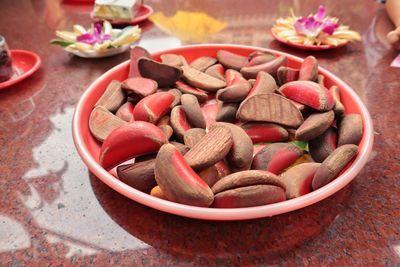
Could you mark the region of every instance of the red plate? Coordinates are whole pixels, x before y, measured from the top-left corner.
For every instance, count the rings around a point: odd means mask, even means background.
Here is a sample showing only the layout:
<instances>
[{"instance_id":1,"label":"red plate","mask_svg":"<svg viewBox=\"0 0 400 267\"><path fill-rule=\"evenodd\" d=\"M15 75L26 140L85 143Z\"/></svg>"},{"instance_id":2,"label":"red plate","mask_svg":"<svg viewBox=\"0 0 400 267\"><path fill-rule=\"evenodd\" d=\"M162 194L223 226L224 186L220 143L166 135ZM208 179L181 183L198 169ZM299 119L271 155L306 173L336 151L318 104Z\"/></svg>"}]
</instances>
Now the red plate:
<instances>
[{"instance_id":1,"label":"red plate","mask_svg":"<svg viewBox=\"0 0 400 267\"><path fill-rule=\"evenodd\" d=\"M145 20L150 16L152 15L154 11L152 7L144 4L140 6L138 12L135 17L130 21L123 21L113 20L109 20L110 23L114 25L126 25L130 24L131 25L135 25ZM99 19L93 17L93 16L92 12L91 15L90 15L93 20L98 21Z\"/></svg>"},{"instance_id":2,"label":"red plate","mask_svg":"<svg viewBox=\"0 0 400 267\"><path fill-rule=\"evenodd\" d=\"M11 50L12 63L14 71L13 76L8 80L4 82L0 83L0 90L4 89L21 81L25 79L34 73L39 67L41 63L40 57L36 54L32 52L24 50Z\"/></svg>"},{"instance_id":3,"label":"red plate","mask_svg":"<svg viewBox=\"0 0 400 267\"><path fill-rule=\"evenodd\" d=\"M346 42L338 45L337 46L331 45L307 45L295 43L289 41L282 38L278 36L272 31L271 32L272 36L278 41L292 47L304 50L315 51L327 50L332 49L343 47L345 45L349 43L349 41Z\"/></svg>"}]
</instances>

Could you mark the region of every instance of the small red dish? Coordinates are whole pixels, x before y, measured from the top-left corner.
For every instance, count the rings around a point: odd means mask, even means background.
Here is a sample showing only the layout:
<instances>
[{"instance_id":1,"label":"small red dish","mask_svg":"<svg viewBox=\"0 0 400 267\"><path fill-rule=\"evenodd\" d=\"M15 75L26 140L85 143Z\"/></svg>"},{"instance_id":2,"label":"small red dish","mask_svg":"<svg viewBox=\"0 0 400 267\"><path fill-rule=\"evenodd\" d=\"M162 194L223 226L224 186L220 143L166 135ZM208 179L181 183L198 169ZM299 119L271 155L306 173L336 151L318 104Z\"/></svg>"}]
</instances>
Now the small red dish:
<instances>
[{"instance_id":1,"label":"small red dish","mask_svg":"<svg viewBox=\"0 0 400 267\"><path fill-rule=\"evenodd\" d=\"M127 21L109 20L109 22L113 25L135 25L145 20L152 15L154 11L152 7L144 4L140 6L137 14L135 18L134 17L131 21ZM90 15L93 20L98 21L99 19L93 17L93 16L92 12L91 15Z\"/></svg>"},{"instance_id":2,"label":"small red dish","mask_svg":"<svg viewBox=\"0 0 400 267\"><path fill-rule=\"evenodd\" d=\"M25 79L34 73L39 67L41 63L40 57L35 53L29 51L23 50L10 50L14 72L13 76L8 80L4 82L0 83L0 90L7 88Z\"/></svg>"},{"instance_id":3,"label":"small red dish","mask_svg":"<svg viewBox=\"0 0 400 267\"><path fill-rule=\"evenodd\" d=\"M299 49L304 50L313 51L317 51L328 50L342 47L349 43L349 41L346 42L338 45L337 46L331 45L307 45L295 43L288 41L278 36L272 31L271 32L272 36L278 41L289 46Z\"/></svg>"}]
</instances>

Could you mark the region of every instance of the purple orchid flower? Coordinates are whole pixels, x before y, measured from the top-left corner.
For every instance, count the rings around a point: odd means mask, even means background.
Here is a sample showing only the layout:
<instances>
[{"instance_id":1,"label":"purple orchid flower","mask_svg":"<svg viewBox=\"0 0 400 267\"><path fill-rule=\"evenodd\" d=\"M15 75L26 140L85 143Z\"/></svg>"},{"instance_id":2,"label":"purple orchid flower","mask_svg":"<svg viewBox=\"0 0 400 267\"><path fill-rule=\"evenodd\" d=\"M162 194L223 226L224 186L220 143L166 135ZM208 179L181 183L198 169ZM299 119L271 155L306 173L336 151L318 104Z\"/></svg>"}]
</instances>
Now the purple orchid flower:
<instances>
[{"instance_id":1,"label":"purple orchid flower","mask_svg":"<svg viewBox=\"0 0 400 267\"><path fill-rule=\"evenodd\" d=\"M82 42L88 44L102 43L103 42L111 39L111 36L108 34L102 34L102 23L100 22L96 22L94 25L93 29L93 33L88 33L77 36L76 40L79 42Z\"/></svg>"},{"instance_id":2,"label":"purple orchid flower","mask_svg":"<svg viewBox=\"0 0 400 267\"><path fill-rule=\"evenodd\" d=\"M318 12L314 16L310 15L305 18L301 17L294 23L294 27L297 33L303 35L310 37L316 37L322 32L323 32L331 36L340 25L331 20L326 18L326 8L322 5L318 7Z\"/></svg>"}]
</instances>

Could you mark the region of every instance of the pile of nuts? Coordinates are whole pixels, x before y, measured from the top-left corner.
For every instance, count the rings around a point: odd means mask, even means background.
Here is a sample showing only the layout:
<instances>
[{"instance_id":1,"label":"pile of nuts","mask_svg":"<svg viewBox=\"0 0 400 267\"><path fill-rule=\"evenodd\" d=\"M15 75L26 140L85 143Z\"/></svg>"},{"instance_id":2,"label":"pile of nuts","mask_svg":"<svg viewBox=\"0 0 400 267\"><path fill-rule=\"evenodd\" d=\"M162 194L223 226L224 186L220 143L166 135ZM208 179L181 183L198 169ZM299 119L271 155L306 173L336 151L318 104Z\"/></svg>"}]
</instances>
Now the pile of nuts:
<instances>
[{"instance_id":1,"label":"pile of nuts","mask_svg":"<svg viewBox=\"0 0 400 267\"><path fill-rule=\"evenodd\" d=\"M356 155L363 132L362 120L360 114L347 114L340 98L340 91L335 85L328 89L324 86L324 77L318 73L318 62L312 55L306 58L299 69L286 67L287 59L284 55L277 56L267 52L255 51L247 56L239 55L220 49L214 57L201 56L188 64L183 56L175 54L162 54L160 62L155 61L143 47L132 47L129 77L123 81L112 81L94 107L89 120L89 127L93 136L102 143L98 162L108 171L115 167L120 180L136 189L167 200L194 206L221 208L234 208L264 205L298 197L320 188L334 180ZM134 158L134 163L126 162Z\"/></svg>"}]
</instances>

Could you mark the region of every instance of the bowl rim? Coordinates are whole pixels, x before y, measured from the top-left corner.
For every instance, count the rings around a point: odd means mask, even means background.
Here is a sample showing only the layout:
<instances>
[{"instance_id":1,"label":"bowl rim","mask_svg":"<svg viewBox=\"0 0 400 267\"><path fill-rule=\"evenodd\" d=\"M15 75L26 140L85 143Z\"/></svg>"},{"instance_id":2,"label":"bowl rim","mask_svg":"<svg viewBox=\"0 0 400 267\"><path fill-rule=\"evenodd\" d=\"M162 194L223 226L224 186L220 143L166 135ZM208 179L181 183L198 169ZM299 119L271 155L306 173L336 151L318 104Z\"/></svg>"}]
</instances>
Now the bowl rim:
<instances>
[{"instance_id":1,"label":"bowl rim","mask_svg":"<svg viewBox=\"0 0 400 267\"><path fill-rule=\"evenodd\" d=\"M359 108L365 124L364 129L365 134L364 145L359 149L358 154L352 165L339 176L328 184L318 189L300 197L277 203L253 207L227 209L196 207L164 200L132 188L115 177L99 165L89 152L84 142L84 138L82 135L80 120L82 110L86 102L90 92L94 90L103 79L113 73L119 71L127 66L130 60L128 60L117 65L104 73L91 84L81 97L76 107L73 118L72 129L74 143L80 156L91 172L98 178L114 190L131 199L137 202L155 209L181 216L199 219L212 220L241 220L268 217L296 210L311 205L332 195L344 187L354 179L367 162L373 145L373 127L371 118L367 109L360 98L351 87L332 73L320 66L318 71L325 76L329 76L340 87L344 88L351 96ZM164 53L170 53L177 50L184 50L199 49L209 47L224 49L234 48L235 49L249 49L266 51L281 55L286 55L287 57L297 61L303 61L302 58L283 52L272 49L264 48L254 46L223 44L199 44L195 45L188 45L152 53L152 56Z\"/></svg>"}]
</instances>

